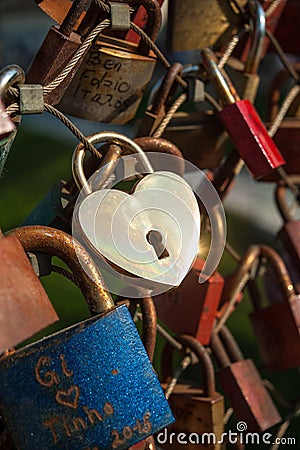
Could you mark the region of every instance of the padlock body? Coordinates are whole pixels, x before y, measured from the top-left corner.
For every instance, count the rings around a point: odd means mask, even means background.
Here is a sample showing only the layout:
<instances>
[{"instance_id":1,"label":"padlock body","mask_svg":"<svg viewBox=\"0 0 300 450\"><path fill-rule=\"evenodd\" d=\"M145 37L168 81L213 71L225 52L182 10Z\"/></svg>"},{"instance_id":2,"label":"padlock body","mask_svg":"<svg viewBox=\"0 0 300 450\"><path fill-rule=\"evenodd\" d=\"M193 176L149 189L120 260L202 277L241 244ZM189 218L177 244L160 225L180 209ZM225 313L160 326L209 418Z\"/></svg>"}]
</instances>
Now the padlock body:
<instances>
[{"instance_id":1,"label":"padlock body","mask_svg":"<svg viewBox=\"0 0 300 450\"><path fill-rule=\"evenodd\" d=\"M284 168L287 174L300 174L300 120L296 118L292 118L288 117L283 121L275 135L273 139L283 156L286 161ZM275 182L280 180L280 176L275 171L266 175L258 181L266 182L264 181Z\"/></svg>"},{"instance_id":2,"label":"padlock body","mask_svg":"<svg viewBox=\"0 0 300 450\"><path fill-rule=\"evenodd\" d=\"M166 292L160 295L154 297L158 318L176 334L188 334L195 337L202 345L207 345L210 341L213 326L215 319L215 315L221 298L224 282L224 280L220 274L216 272L204 283L199 284L199 276L204 265L204 261L197 257L192 269L178 288Z\"/></svg>"},{"instance_id":3,"label":"padlock body","mask_svg":"<svg viewBox=\"0 0 300 450\"><path fill-rule=\"evenodd\" d=\"M1 385L0 404L2 413L16 447L25 450L35 448L51 449L62 448L70 448L74 450L86 448L109 449L125 449L168 425L173 419L172 414L127 308L123 305L108 312L99 318L93 318L58 333L17 351L0 362L0 381Z\"/></svg>"},{"instance_id":4,"label":"padlock body","mask_svg":"<svg viewBox=\"0 0 300 450\"><path fill-rule=\"evenodd\" d=\"M163 137L178 146L186 159L194 164L201 169L213 169L219 167L224 155L225 147L220 140L223 130L222 126L216 119L215 115L199 111L199 112L186 113L182 112L176 114L164 132Z\"/></svg>"},{"instance_id":5,"label":"padlock body","mask_svg":"<svg viewBox=\"0 0 300 450\"><path fill-rule=\"evenodd\" d=\"M0 336L0 355L6 348L11 348L31 337L36 333L51 324L57 321L58 317L42 285L36 275L18 239L14 236L8 236L0 239L0 327L1 331Z\"/></svg>"},{"instance_id":6,"label":"padlock body","mask_svg":"<svg viewBox=\"0 0 300 450\"><path fill-rule=\"evenodd\" d=\"M220 384L233 408L236 416L240 420L246 422L247 426L247 431L261 432L280 422L281 418L268 392L264 386L263 382L252 360L248 359L233 363L229 366L220 370L218 377Z\"/></svg>"},{"instance_id":7,"label":"padlock body","mask_svg":"<svg viewBox=\"0 0 300 450\"><path fill-rule=\"evenodd\" d=\"M167 427L167 433L165 430L157 435L157 441L160 448L167 449L179 448L179 443L174 439L181 433L185 433L187 443L183 446L189 450L197 448L196 444L202 444L201 437L202 433L214 433L215 439L211 435L203 437L205 448L213 450L221 449L221 439L224 428L223 419L224 421L224 398L220 393L216 392L212 397L206 397L201 389L184 384L177 384L169 399L169 403L173 412L175 418L175 422ZM189 442L189 435L194 432L199 438L199 442ZM169 439L164 444L163 442L166 435L170 436L171 433L176 433L172 443Z\"/></svg>"},{"instance_id":8,"label":"padlock body","mask_svg":"<svg viewBox=\"0 0 300 450\"><path fill-rule=\"evenodd\" d=\"M285 300L255 311L250 315L254 331L257 337L259 349L262 361L266 369L275 371L298 367L300 364L300 300L298 296L294 296L290 301Z\"/></svg>"},{"instance_id":9,"label":"padlock body","mask_svg":"<svg viewBox=\"0 0 300 450\"><path fill-rule=\"evenodd\" d=\"M80 118L107 123L124 124L133 118L141 101L145 89L152 76L156 62L155 56L144 56L137 53L137 45L127 43L115 38L102 36L91 48L84 59L77 73L61 101L59 108L64 112Z\"/></svg>"},{"instance_id":10,"label":"padlock body","mask_svg":"<svg viewBox=\"0 0 300 450\"><path fill-rule=\"evenodd\" d=\"M233 104L225 106L219 114L220 119L224 126L237 150L255 179L258 179L277 168L285 164L285 160L267 131L253 105L247 100L241 100Z\"/></svg>"},{"instance_id":11,"label":"padlock body","mask_svg":"<svg viewBox=\"0 0 300 450\"><path fill-rule=\"evenodd\" d=\"M221 45L226 44L237 31L241 20L239 14L233 10L231 6L224 1L221 5L219 0L210 0L209 3L205 0L190 0L186 1L176 0L169 0L168 19L168 48L172 51L180 51L201 49L215 45ZM246 5L246 0L238 0L239 7Z\"/></svg>"},{"instance_id":12,"label":"padlock body","mask_svg":"<svg viewBox=\"0 0 300 450\"><path fill-rule=\"evenodd\" d=\"M60 32L57 26L52 26L49 31L45 39L33 60L26 75L26 83L31 84L39 83L45 86L55 79L63 70L81 44L80 36L74 33L67 37ZM78 68L82 59L81 58L66 78L51 92L45 95L44 98L45 102L54 105L58 104L67 87L70 83Z\"/></svg>"}]
</instances>

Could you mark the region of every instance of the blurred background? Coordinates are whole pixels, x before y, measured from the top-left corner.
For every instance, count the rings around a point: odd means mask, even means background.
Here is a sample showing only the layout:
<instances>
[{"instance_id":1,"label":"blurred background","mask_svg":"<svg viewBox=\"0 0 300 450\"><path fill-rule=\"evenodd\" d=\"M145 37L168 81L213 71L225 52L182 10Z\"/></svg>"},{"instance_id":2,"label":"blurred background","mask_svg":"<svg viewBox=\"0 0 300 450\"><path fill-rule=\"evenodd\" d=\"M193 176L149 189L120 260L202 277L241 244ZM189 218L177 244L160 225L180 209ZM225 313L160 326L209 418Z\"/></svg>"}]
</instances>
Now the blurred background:
<instances>
[{"instance_id":1,"label":"blurred background","mask_svg":"<svg viewBox=\"0 0 300 450\"><path fill-rule=\"evenodd\" d=\"M5 232L18 226L53 185L61 179L68 180L71 175L71 158L78 140L56 119L45 112L44 114L24 117L8 159L5 171L0 182L0 227ZM247 171L243 169L225 203L228 231L228 241L237 252L242 255L251 243L267 243L276 247L276 234L282 223L281 219L274 203L274 185L270 183L255 183ZM27 68L53 22L37 7L33 0L0 0L0 67L13 63ZM62 321L48 329L49 333L86 318L89 314L79 290L70 282L56 273L41 280ZM250 301L246 295L229 320L228 324L238 341L246 357L252 357L260 369L261 365L255 340L248 316L253 309ZM299 398L299 374L297 369L275 373L263 373L287 399ZM268 54L261 66L260 71L262 81L258 97L258 107L262 113L270 80L281 66L275 54ZM84 134L90 134L101 129L113 129L133 137L135 129L134 124L123 126L108 126L72 118L72 120ZM225 252L219 270L223 276L235 269L237 263ZM178 60L183 63L196 62L197 53L191 52L184 54L168 55L170 60ZM299 419L293 421L287 435L300 439ZM160 48L165 51L165 32L163 28L158 43ZM160 339L155 366L159 371L159 359L161 344ZM167 1L162 9L166 20ZM156 74L156 80L162 73L159 69Z\"/></svg>"}]
</instances>

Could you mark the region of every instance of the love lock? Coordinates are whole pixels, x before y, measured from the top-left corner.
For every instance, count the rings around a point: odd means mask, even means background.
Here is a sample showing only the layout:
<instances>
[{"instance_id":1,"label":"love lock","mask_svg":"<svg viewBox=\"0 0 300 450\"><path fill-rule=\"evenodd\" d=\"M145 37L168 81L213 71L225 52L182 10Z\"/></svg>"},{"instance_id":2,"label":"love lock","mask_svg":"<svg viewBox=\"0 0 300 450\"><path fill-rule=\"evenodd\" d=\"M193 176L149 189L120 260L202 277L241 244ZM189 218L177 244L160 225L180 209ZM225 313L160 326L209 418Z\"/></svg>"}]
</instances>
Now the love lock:
<instances>
[{"instance_id":1,"label":"love lock","mask_svg":"<svg viewBox=\"0 0 300 450\"><path fill-rule=\"evenodd\" d=\"M150 163L140 147L126 136L116 133L101 132L91 136L87 139L93 144L101 142L113 142L126 147L130 152L139 153L144 167L141 172L149 172L135 184L133 194L129 194L116 189L98 189L93 192L84 175L82 166L85 150L83 145L79 145L76 149L73 156L73 175L78 186L83 189L85 196L77 209L76 217L83 239L99 256L99 253L119 270L125 271L147 280L169 286L179 285L191 266L196 255L200 233L200 215L198 205L192 190L185 180L178 175L168 171L160 171L154 172ZM123 158L122 164L133 159L131 155ZM141 173L134 169L130 175L137 175ZM103 172L99 171L99 179L103 182ZM126 177L122 176L121 181Z\"/></svg>"}]
</instances>

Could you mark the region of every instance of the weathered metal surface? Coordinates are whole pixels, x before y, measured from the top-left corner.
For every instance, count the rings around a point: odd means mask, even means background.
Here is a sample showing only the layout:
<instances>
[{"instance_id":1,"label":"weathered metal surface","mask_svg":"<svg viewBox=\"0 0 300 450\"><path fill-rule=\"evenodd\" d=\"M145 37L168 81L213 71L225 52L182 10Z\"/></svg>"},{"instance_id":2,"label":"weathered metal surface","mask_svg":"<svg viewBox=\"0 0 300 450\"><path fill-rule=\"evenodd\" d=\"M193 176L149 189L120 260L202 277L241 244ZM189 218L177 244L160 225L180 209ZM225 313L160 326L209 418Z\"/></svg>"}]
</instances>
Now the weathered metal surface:
<instances>
[{"instance_id":1,"label":"weathered metal surface","mask_svg":"<svg viewBox=\"0 0 300 450\"><path fill-rule=\"evenodd\" d=\"M17 237L13 236L9 236L0 238L0 259L1 263L0 280L0 327L1 331L0 336L0 354L7 348L11 348L15 346L49 325L57 321L58 317L44 289L31 266L29 261Z\"/></svg>"}]
</instances>

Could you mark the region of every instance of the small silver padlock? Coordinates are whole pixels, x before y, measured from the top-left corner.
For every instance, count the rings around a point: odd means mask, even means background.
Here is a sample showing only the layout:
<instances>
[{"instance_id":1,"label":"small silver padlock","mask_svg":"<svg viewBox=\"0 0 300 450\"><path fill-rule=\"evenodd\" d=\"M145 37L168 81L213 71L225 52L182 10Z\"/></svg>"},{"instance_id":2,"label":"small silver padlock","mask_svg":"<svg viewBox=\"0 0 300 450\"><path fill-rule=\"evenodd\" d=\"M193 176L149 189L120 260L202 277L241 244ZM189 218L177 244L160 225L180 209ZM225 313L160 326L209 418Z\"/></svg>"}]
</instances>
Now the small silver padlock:
<instances>
[{"instance_id":1,"label":"small silver padlock","mask_svg":"<svg viewBox=\"0 0 300 450\"><path fill-rule=\"evenodd\" d=\"M141 101L144 91L152 76L156 62L156 57L143 42L135 44L112 37L102 35L91 47L74 78L65 93L59 105L59 109L66 113L84 119L106 123L125 124L133 118ZM156 0L150 2L146 0L127 0L129 4L141 4L146 8L148 15L148 21L145 31L151 40L155 41L160 28L161 20L161 13L159 5Z\"/></svg>"}]
</instances>

